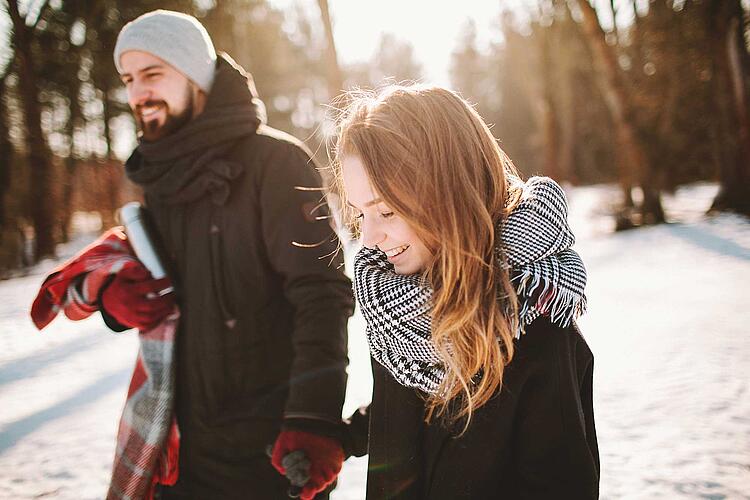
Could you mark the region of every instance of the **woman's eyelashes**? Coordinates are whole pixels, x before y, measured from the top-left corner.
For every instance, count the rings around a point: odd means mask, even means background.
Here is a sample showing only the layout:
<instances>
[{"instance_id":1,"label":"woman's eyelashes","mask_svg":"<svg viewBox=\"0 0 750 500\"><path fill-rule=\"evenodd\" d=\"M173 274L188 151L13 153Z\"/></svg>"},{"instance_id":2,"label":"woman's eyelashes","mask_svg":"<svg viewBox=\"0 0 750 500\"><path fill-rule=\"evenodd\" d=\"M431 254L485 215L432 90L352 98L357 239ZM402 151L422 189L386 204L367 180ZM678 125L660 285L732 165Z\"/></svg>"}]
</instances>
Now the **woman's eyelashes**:
<instances>
[{"instance_id":1,"label":"woman's eyelashes","mask_svg":"<svg viewBox=\"0 0 750 500\"><path fill-rule=\"evenodd\" d=\"M390 211L386 212L381 212L379 213L380 217L385 218L383 219L388 219L394 216L395 214L394 212ZM355 218L356 219L361 220L364 218L364 214L360 212L354 216Z\"/></svg>"}]
</instances>

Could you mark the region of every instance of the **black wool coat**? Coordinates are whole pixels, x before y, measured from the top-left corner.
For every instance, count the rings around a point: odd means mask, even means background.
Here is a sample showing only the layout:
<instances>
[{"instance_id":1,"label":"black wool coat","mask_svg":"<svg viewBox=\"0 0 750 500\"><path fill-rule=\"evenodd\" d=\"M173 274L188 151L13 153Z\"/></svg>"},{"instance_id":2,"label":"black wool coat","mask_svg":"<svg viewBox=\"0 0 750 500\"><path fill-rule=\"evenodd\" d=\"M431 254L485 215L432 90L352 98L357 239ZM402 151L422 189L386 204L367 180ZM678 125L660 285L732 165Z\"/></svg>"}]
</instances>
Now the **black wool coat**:
<instances>
[{"instance_id":1,"label":"black wool coat","mask_svg":"<svg viewBox=\"0 0 750 500\"><path fill-rule=\"evenodd\" d=\"M140 145L126 165L129 177L144 187L146 202L172 271L182 313L176 338L176 413L181 433L178 483L172 494L197 499L265 499L285 496L288 481L271 468L265 449L274 442L283 422L293 422L324 433L339 426L347 378L347 321L353 310L351 282L342 272L342 255L335 256L338 242L326 218L326 208L316 209L323 196L319 188L322 181L306 148L293 137L264 125L250 77L224 56L218 60L216 78L204 112L177 133L155 143Z\"/></svg>"},{"instance_id":2,"label":"black wool coat","mask_svg":"<svg viewBox=\"0 0 750 500\"><path fill-rule=\"evenodd\" d=\"M468 430L459 436L463 424L448 426L435 421L429 425L423 423L424 407L422 396L415 391L399 385L383 367L374 362L374 392L369 411L369 464L366 500L396 499L411 500L560 499L585 500L598 498L599 458L592 402L592 382L593 356L577 327L559 328L542 317L533 322L516 345L515 356L506 370L500 393L475 412Z\"/></svg>"}]
</instances>

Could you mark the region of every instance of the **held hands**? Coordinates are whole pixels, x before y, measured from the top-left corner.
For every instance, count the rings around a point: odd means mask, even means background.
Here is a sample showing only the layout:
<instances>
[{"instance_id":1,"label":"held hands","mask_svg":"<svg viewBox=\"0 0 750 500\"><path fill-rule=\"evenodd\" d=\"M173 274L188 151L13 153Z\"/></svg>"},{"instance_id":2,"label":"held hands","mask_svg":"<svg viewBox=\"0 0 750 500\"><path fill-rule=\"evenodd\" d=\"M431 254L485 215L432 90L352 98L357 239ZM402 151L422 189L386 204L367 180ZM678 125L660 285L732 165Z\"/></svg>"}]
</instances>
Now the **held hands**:
<instances>
[{"instance_id":1,"label":"held hands","mask_svg":"<svg viewBox=\"0 0 750 500\"><path fill-rule=\"evenodd\" d=\"M173 292L160 297L158 293L170 286L170 278L155 280L144 266L138 265L130 267L126 267L116 274L111 282L100 295L100 306L121 325L131 328L136 328L141 331L145 331L157 325L168 315L172 312L175 302Z\"/></svg>"},{"instance_id":2,"label":"held hands","mask_svg":"<svg viewBox=\"0 0 750 500\"><path fill-rule=\"evenodd\" d=\"M273 448L271 462L278 472L287 476L293 487L302 487L299 497L303 500L312 500L316 494L325 490L336 478L341 469L344 459L344 452L339 442L335 439L307 432L292 430L284 430L279 435Z\"/></svg>"}]
</instances>

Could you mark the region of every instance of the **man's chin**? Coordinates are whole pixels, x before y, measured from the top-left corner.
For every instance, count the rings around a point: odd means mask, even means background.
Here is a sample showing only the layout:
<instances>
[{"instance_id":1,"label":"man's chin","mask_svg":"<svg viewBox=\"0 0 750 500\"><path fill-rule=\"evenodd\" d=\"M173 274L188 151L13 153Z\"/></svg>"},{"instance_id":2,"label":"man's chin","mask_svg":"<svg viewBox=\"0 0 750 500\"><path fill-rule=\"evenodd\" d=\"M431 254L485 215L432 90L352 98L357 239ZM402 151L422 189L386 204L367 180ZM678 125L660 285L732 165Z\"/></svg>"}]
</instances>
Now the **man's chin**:
<instances>
[{"instance_id":1,"label":"man's chin","mask_svg":"<svg viewBox=\"0 0 750 500\"><path fill-rule=\"evenodd\" d=\"M147 142L152 142L160 139L166 136L168 133L167 127L163 124L162 125L155 121L147 123L141 123L141 130L140 139Z\"/></svg>"},{"instance_id":2,"label":"man's chin","mask_svg":"<svg viewBox=\"0 0 750 500\"><path fill-rule=\"evenodd\" d=\"M167 135L161 128L156 130L141 130L140 140L147 142L153 142L159 140Z\"/></svg>"},{"instance_id":3,"label":"man's chin","mask_svg":"<svg viewBox=\"0 0 750 500\"><path fill-rule=\"evenodd\" d=\"M179 115L168 115L163 119L153 119L146 122L140 121L140 140L147 142L154 142L174 133L180 129L190 121L192 117L192 107L190 107Z\"/></svg>"}]
</instances>

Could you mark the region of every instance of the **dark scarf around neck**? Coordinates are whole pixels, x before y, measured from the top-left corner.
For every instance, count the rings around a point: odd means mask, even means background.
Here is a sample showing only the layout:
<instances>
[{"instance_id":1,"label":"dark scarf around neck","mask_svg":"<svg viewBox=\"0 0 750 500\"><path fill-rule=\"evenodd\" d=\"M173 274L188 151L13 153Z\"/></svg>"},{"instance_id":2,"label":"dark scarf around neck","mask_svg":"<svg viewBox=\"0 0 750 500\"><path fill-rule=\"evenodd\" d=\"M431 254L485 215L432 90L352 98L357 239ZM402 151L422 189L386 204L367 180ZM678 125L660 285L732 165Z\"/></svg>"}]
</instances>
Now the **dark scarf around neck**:
<instances>
[{"instance_id":1,"label":"dark scarf around neck","mask_svg":"<svg viewBox=\"0 0 750 500\"><path fill-rule=\"evenodd\" d=\"M226 54L219 54L213 87L207 98L204 111L174 133L157 141L151 142L141 141L124 166L129 180L143 187L144 191L169 204L176 204L190 202L208 193L219 202L225 201L229 194L230 182L241 175L243 166L220 159L222 154L234 145L238 139L254 134L259 126L265 121L265 110L263 104L257 96L252 78Z\"/></svg>"}]
</instances>

